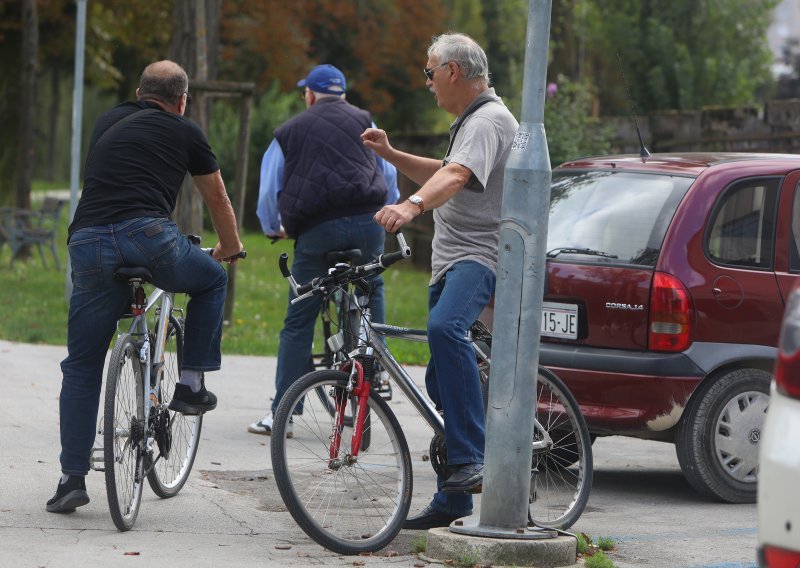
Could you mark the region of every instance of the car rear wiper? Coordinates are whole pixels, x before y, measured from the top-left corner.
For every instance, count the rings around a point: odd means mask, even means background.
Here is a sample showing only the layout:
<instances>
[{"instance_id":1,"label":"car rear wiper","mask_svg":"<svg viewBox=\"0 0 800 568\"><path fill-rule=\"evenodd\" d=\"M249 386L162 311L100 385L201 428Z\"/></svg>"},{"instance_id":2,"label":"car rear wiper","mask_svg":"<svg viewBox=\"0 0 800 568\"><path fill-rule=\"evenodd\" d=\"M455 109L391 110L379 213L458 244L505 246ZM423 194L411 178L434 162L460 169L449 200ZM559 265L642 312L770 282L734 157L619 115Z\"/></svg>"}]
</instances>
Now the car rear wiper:
<instances>
[{"instance_id":1,"label":"car rear wiper","mask_svg":"<svg viewBox=\"0 0 800 568\"><path fill-rule=\"evenodd\" d=\"M551 250L546 253L547 258L555 258L561 254L580 254L584 255L595 256L612 259L617 259L619 256L587 248L580 248L560 247Z\"/></svg>"}]
</instances>

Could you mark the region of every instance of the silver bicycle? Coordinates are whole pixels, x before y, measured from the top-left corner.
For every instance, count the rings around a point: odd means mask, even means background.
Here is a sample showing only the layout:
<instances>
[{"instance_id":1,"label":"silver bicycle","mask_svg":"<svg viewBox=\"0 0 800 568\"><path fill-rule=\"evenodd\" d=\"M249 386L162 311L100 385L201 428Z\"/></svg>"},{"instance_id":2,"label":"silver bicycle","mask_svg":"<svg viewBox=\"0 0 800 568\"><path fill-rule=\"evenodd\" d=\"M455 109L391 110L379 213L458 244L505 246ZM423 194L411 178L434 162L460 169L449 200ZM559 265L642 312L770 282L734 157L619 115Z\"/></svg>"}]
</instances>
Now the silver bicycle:
<instances>
[{"instance_id":1,"label":"silver bicycle","mask_svg":"<svg viewBox=\"0 0 800 568\"><path fill-rule=\"evenodd\" d=\"M132 529L138 514L145 478L154 493L164 499L177 495L188 479L198 448L203 416L171 412L168 408L181 369L183 342L183 309L175 306L175 294L148 285L153 277L145 267L120 267L114 274L114 279L129 283L131 292L130 312L124 315L119 323L131 319L127 331L119 333L111 354L106 379L104 411L97 428L102 438L102 447L93 448L91 469L105 472L106 489L111 516L118 530L125 531ZM196 245L200 238L189 237ZM245 258L244 250L239 256ZM212 249L202 249L210 253Z\"/></svg>"},{"instance_id":2,"label":"silver bicycle","mask_svg":"<svg viewBox=\"0 0 800 568\"><path fill-rule=\"evenodd\" d=\"M293 301L301 301L313 294L328 295L353 283L363 294L350 293L360 313L358 337L353 350L346 349L342 330L329 339L329 348L338 355L334 369L314 371L300 378L288 389L276 411L271 446L273 471L282 498L296 522L315 542L339 554L355 554L380 550L395 538L408 514L413 491L411 457L403 431L392 410L375 390L375 365L377 361L434 431L430 447L430 461L437 474L448 477L443 418L389 351L381 337L427 342L427 332L372 322L368 306L370 288L364 277L379 273L411 253L401 233L396 234L401 251L382 255L372 263L358 266L343 265L332 268L328 275L299 286L289 271L285 253L279 265L297 296ZM531 410L535 436L532 449L530 502L535 503L531 524L565 530L577 521L586 505L592 482L592 456L590 435L577 403L563 382L547 369L540 367L537 384L537 407ZM490 367L491 334L481 322L474 323L468 335L478 363L486 403Z\"/></svg>"}]
</instances>

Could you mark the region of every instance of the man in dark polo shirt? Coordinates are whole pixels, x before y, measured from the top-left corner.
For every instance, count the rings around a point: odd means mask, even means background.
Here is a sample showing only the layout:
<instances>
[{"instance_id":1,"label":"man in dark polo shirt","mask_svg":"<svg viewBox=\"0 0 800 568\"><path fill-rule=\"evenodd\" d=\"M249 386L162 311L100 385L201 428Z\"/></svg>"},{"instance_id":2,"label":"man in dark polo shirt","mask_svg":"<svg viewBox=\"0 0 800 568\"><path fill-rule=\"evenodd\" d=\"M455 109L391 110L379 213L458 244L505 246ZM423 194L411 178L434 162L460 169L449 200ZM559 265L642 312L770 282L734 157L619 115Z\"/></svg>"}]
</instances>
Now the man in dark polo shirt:
<instances>
[{"instance_id":1,"label":"man in dark polo shirt","mask_svg":"<svg viewBox=\"0 0 800 568\"><path fill-rule=\"evenodd\" d=\"M219 261L229 260L242 250L235 218L217 162L201 129L183 116L188 98L188 79L184 70L172 61L159 61L145 68L136 92L137 101L120 104L99 118L93 133L85 167L83 192L68 233L73 289L69 308L67 357L61 364L63 376L60 398L61 466L62 474L55 496L46 503L48 512L67 513L90 502L85 486L95 432L105 357L119 318L129 302L129 285L113 279L114 270L122 266L141 266L150 269L153 283L161 289L189 294L180 376L169 409L189 414L198 414L215 409L216 397L204 387L203 373L221 368L220 341L227 277ZM181 184L187 172L191 174L209 212L219 239L211 256L194 247L170 219Z\"/></svg>"}]
</instances>

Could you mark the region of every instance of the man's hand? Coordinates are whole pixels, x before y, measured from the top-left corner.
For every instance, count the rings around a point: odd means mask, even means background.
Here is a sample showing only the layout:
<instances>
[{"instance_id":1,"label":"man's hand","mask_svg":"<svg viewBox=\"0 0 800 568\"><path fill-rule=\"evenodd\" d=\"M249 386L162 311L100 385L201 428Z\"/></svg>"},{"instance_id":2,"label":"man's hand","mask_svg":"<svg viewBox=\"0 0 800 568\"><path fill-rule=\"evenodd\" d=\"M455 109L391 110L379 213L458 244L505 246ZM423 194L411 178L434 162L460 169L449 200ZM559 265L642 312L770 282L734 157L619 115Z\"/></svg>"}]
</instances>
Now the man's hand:
<instances>
[{"instance_id":1,"label":"man's hand","mask_svg":"<svg viewBox=\"0 0 800 568\"><path fill-rule=\"evenodd\" d=\"M212 252L212 258L219 262L226 262L230 265L234 265L238 262L239 258L237 255L245 249L243 245L240 241L238 247L224 247L218 242Z\"/></svg>"},{"instance_id":2,"label":"man's hand","mask_svg":"<svg viewBox=\"0 0 800 568\"><path fill-rule=\"evenodd\" d=\"M384 130L373 128L367 128L361 136L362 139L365 146L373 150L381 157L388 160L388 158L393 149L389 143L387 134Z\"/></svg>"},{"instance_id":3,"label":"man's hand","mask_svg":"<svg viewBox=\"0 0 800 568\"><path fill-rule=\"evenodd\" d=\"M377 212L374 218L387 232L394 233L416 217L419 213L419 208L407 200L395 205L387 205Z\"/></svg>"}]
</instances>

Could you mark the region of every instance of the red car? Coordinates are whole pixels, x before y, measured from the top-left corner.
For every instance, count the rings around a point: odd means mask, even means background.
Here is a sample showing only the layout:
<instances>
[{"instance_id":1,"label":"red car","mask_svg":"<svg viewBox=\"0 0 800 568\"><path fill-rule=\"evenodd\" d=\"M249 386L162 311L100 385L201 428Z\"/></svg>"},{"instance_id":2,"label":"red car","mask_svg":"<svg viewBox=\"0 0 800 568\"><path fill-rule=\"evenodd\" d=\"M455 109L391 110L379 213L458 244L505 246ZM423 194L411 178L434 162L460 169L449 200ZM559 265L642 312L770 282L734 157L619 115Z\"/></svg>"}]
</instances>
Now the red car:
<instances>
[{"instance_id":1,"label":"red car","mask_svg":"<svg viewBox=\"0 0 800 568\"><path fill-rule=\"evenodd\" d=\"M621 155L575 160L553 170L540 362L561 376L578 399L593 436L620 435L674 442L681 467L690 484L701 493L729 502L754 502L757 489L759 442L766 412L784 305L794 283L800 279L800 157L788 155L728 153L689 153L640 156Z\"/></svg>"}]
</instances>

